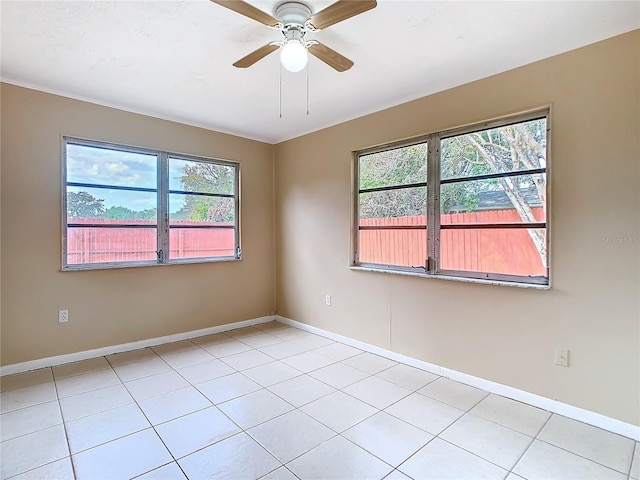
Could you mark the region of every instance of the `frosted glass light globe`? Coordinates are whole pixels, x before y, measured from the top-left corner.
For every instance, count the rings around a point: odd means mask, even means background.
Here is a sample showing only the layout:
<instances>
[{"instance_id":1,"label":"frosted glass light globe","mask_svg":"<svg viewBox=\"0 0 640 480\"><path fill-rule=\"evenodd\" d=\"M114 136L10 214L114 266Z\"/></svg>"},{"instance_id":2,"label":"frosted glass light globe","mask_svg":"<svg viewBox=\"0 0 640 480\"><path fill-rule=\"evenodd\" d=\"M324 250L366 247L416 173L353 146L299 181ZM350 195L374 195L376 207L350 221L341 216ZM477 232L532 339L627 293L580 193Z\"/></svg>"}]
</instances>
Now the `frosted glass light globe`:
<instances>
[{"instance_id":1,"label":"frosted glass light globe","mask_svg":"<svg viewBox=\"0 0 640 480\"><path fill-rule=\"evenodd\" d=\"M306 67L308 60L308 55L307 50L303 44L297 40L288 40L281 50L281 61L284 68L291 72L299 72Z\"/></svg>"}]
</instances>

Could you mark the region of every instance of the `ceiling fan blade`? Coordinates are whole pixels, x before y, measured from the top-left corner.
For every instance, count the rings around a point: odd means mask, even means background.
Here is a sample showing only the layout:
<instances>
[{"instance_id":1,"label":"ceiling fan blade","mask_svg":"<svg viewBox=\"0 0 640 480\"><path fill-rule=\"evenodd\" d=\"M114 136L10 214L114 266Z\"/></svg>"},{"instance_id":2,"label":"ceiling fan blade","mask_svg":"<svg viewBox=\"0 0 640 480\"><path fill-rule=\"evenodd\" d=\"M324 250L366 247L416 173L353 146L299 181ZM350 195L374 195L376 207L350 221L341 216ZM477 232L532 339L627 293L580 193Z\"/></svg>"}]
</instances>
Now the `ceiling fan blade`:
<instances>
[{"instance_id":1,"label":"ceiling fan blade","mask_svg":"<svg viewBox=\"0 0 640 480\"><path fill-rule=\"evenodd\" d=\"M261 10L242 0L210 0L210 1L261 23L268 26L274 26L278 24L278 20Z\"/></svg>"},{"instance_id":2,"label":"ceiling fan blade","mask_svg":"<svg viewBox=\"0 0 640 480\"><path fill-rule=\"evenodd\" d=\"M343 72L349 69L353 66L354 62L340 54L334 50L321 43L316 43L308 47L308 51L313 55L325 63L339 72Z\"/></svg>"},{"instance_id":3,"label":"ceiling fan blade","mask_svg":"<svg viewBox=\"0 0 640 480\"><path fill-rule=\"evenodd\" d=\"M280 48L278 45L270 44L266 44L258 49L242 58L234 63L233 66L239 68L246 68L251 66L266 56Z\"/></svg>"},{"instance_id":4,"label":"ceiling fan blade","mask_svg":"<svg viewBox=\"0 0 640 480\"><path fill-rule=\"evenodd\" d=\"M338 0L337 2L327 7L311 17L310 22L316 29L320 30L357 15L365 12L378 6L376 0Z\"/></svg>"}]
</instances>

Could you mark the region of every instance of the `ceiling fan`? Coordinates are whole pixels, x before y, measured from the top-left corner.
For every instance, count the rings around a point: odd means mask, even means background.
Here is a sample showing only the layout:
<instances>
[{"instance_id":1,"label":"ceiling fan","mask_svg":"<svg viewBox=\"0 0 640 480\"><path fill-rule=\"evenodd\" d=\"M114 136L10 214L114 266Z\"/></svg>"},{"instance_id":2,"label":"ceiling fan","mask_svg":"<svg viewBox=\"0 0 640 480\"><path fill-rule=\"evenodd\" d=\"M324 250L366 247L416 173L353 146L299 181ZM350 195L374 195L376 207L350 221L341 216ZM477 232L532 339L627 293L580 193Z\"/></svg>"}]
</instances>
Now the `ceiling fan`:
<instances>
[{"instance_id":1,"label":"ceiling fan","mask_svg":"<svg viewBox=\"0 0 640 480\"><path fill-rule=\"evenodd\" d=\"M274 51L281 49L281 62L286 69L292 72L301 71L306 66L308 59L307 51L339 72L346 71L353 66L354 62L323 44L315 40L305 40L305 33L310 32L316 32L376 7L376 0L339 0L316 14L312 14L311 8L306 4L299 1L285 1L276 8L275 17L268 14L243 0L211 0L212 2L257 21L267 26L280 31L284 38L280 41L273 41L259 48L237 61L232 65L238 68L246 68L251 66Z\"/></svg>"}]
</instances>

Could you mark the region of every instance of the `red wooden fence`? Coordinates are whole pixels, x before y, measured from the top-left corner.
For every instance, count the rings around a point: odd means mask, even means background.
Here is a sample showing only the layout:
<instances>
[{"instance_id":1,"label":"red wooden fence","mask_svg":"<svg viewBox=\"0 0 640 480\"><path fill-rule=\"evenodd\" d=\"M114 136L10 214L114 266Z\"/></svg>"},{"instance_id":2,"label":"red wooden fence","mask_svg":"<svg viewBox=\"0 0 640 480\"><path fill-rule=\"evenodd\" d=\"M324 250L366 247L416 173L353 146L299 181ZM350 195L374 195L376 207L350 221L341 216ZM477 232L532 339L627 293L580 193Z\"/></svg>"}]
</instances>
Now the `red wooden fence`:
<instances>
[{"instance_id":1,"label":"red wooden fence","mask_svg":"<svg viewBox=\"0 0 640 480\"><path fill-rule=\"evenodd\" d=\"M441 230L441 268L446 269L525 275L546 275L536 248L525 229L481 229L449 230ZM152 260L156 258L156 228L123 228L69 227L67 239L67 264ZM406 266L424 266L427 255L426 248L427 243L426 230L360 230L359 260L364 263L373 263ZM177 228L170 229L170 259L203 257L232 256L234 247L234 229L214 227L224 224L210 223L211 229L197 229L179 228L180 225L202 225L195 222L172 222ZM514 209L441 215L441 224L521 222L520 218ZM393 218L361 219L361 226L418 225L427 223L425 215ZM118 224L120 220L73 219L73 223L91 223ZM534 208L534 214L539 221L544 221L543 208ZM135 221L139 225L153 225L154 221Z\"/></svg>"},{"instance_id":2,"label":"red wooden fence","mask_svg":"<svg viewBox=\"0 0 640 480\"><path fill-rule=\"evenodd\" d=\"M442 269L525 275L545 275L546 271L542 264L539 254L526 229L479 229L447 230L441 230L440 247ZM426 257L427 231L421 230L360 230L359 258L360 262L405 266L424 266ZM441 215L441 224L486 223L512 223L522 222L516 210L511 209ZM426 224L426 216L371 219L361 219L361 226L417 225ZM534 208L533 213L538 221L544 221L544 212L542 208Z\"/></svg>"},{"instance_id":3,"label":"red wooden fence","mask_svg":"<svg viewBox=\"0 0 640 480\"><path fill-rule=\"evenodd\" d=\"M67 264L156 260L157 240L157 228L131 228L69 227L67 235ZM226 223L208 223L208 229L178 228L182 225L203 225L197 222L174 221L170 230L170 250L169 254L171 259L206 257L234 256L234 230L227 228L214 228L221 225L233 225ZM100 219L73 219L72 223L81 224L85 223L120 224L122 220ZM131 221L137 225L155 225L155 221Z\"/></svg>"}]
</instances>

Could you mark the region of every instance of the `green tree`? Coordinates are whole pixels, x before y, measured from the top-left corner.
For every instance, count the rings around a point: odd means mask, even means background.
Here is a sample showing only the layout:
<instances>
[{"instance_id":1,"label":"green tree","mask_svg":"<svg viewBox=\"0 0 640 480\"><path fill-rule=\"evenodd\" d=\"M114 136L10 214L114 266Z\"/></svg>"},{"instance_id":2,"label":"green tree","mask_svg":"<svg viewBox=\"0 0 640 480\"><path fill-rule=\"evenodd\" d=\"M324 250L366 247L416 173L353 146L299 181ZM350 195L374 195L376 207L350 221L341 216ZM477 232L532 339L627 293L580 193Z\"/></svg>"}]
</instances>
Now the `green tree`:
<instances>
[{"instance_id":1,"label":"green tree","mask_svg":"<svg viewBox=\"0 0 640 480\"><path fill-rule=\"evenodd\" d=\"M96 198L87 192L80 191L82 192L67 192L67 214L68 218L101 218L105 211L104 200Z\"/></svg>"},{"instance_id":2,"label":"green tree","mask_svg":"<svg viewBox=\"0 0 640 480\"><path fill-rule=\"evenodd\" d=\"M234 191L235 176L233 168L222 165L199 162L185 164L181 178L182 189L189 192L212 193L232 195ZM180 211L173 215L173 219L182 219L194 221L227 222L234 222L235 203L233 198L187 195L183 206Z\"/></svg>"},{"instance_id":3,"label":"green tree","mask_svg":"<svg viewBox=\"0 0 640 480\"><path fill-rule=\"evenodd\" d=\"M466 140L465 136L444 139L441 144L441 179L457 178L490 173L489 167L482 161L478 159L476 153ZM475 183L452 183L442 185L440 193L441 213L456 213L466 211L473 211L477 209L479 202L479 196L482 185Z\"/></svg>"},{"instance_id":4,"label":"green tree","mask_svg":"<svg viewBox=\"0 0 640 480\"><path fill-rule=\"evenodd\" d=\"M153 208L151 209L147 209L137 212L137 218L141 220L157 220L157 208Z\"/></svg>"},{"instance_id":5,"label":"green tree","mask_svg":"<svg viewBox=\"0 0 640 480\"><path fill-rule=\"evenodd\" d=\"M105 210L104 214L104 218L113 219L137 219L137 212L125 207L121 206L112 206Z\"/></svg>"},{"instance_id":6,"label":"green tree","mask_svg":"<svg viewBox=\"0 0 640 480\"><path fill-rule=\"evenodd\" d=\"M427 148L425 143L366 155L361 157L359 167L360 189L366 189L404 184L425 183L427 174L426 169ZM360 218L377 218L426 215L425 207L426 201L426 187L415 187L410 188L360 194Z\"/></svg>"}]
</instances>

